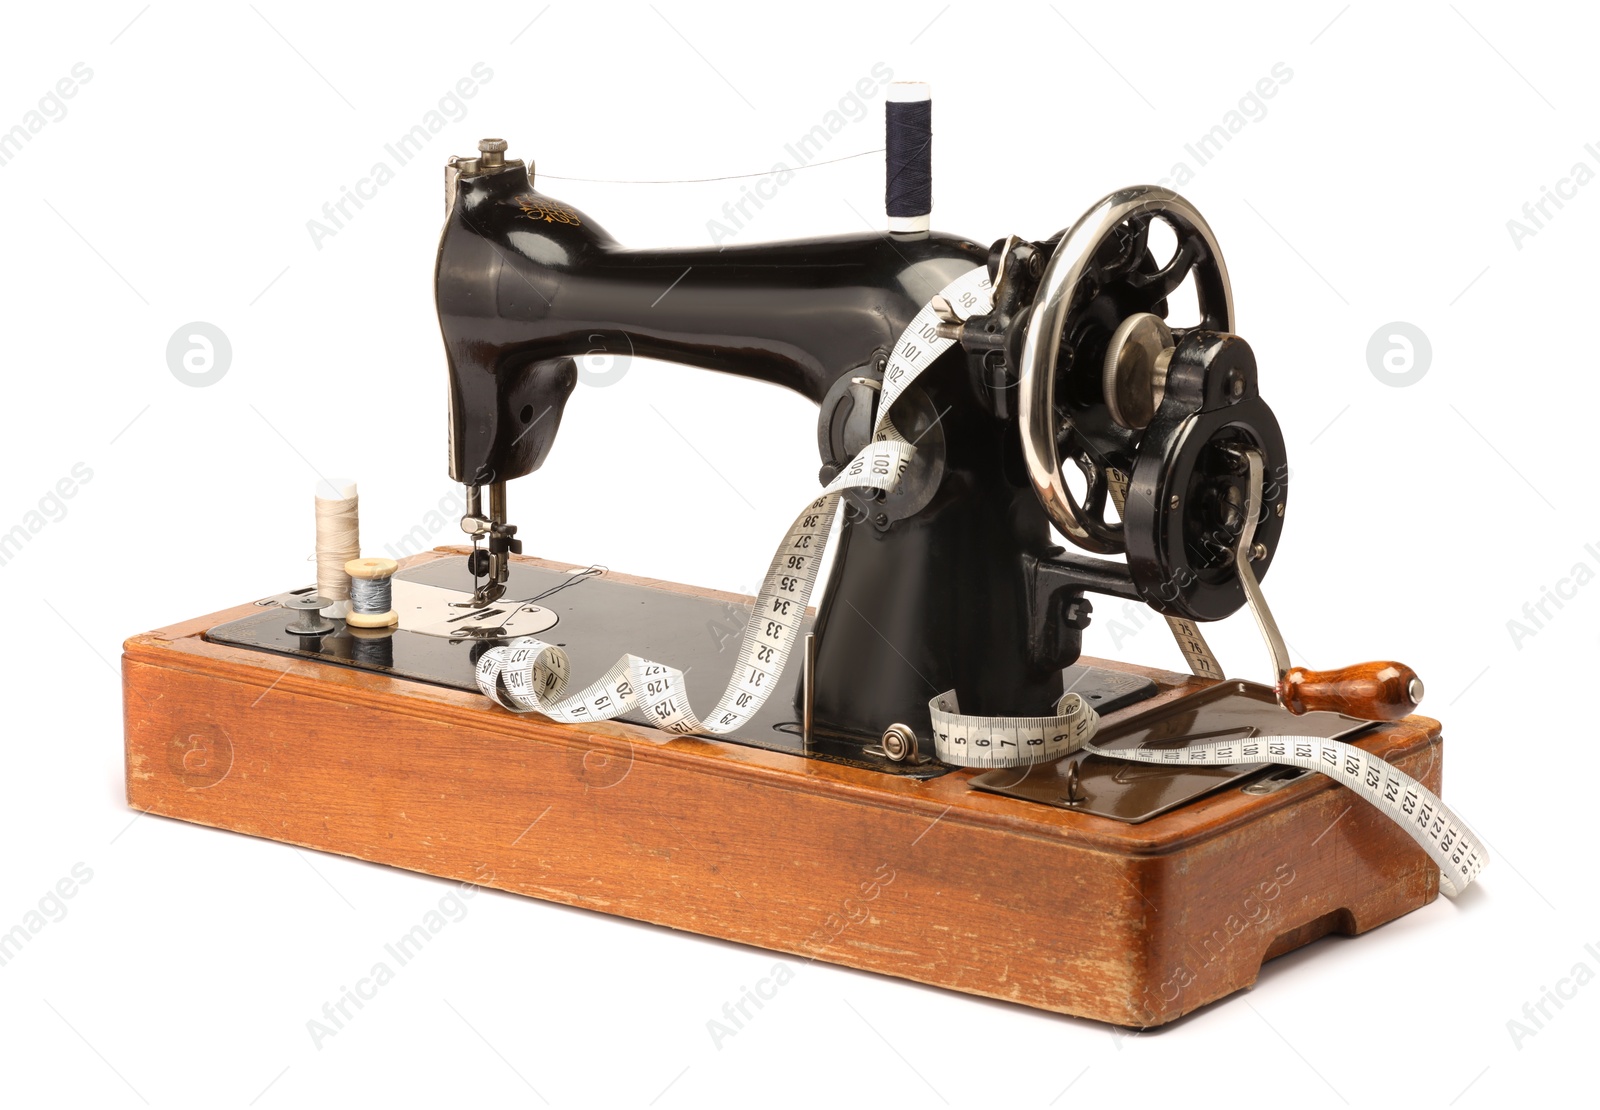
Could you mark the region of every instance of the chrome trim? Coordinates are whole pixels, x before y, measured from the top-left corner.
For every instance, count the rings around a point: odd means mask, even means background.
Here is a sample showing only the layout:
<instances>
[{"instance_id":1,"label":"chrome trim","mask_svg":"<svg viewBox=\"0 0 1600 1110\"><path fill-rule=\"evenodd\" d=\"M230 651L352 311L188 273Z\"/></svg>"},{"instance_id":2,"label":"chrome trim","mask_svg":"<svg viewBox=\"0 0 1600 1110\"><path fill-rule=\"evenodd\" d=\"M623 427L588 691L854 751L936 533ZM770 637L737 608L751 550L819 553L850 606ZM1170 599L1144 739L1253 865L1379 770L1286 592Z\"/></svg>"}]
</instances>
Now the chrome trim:
<instances>
[{"instance_id":1,"label":"chrome trim","mask_svg":"<svg viewBox=\"0 0 1600 1110\"><path fill-rule=\"evenodd\" d=\"M1263 505L1264 462L1260 451L1252 446L1228 447L1233 455L1243 461L1247 469L1249 486L1242 527L1235 550L1235 568L1253 615L1266 643L1272 662L1275 686L1281 703L1285 677L1291 667L1287 646L1268 606L1250 562L1256 554L1254 536Z\"/></svg>"}]
</instances>

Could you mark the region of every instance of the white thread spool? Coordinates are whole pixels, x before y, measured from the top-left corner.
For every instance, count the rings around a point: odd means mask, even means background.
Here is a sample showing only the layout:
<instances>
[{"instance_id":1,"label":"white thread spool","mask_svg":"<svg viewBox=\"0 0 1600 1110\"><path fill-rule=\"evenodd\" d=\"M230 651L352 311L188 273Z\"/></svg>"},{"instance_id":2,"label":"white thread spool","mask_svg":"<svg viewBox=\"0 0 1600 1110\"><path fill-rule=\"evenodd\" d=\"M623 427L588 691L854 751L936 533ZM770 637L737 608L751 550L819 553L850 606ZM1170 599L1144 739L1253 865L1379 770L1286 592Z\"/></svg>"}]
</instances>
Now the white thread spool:
<instances>
[{"instance_id":1,"label":"white thread spool","mask_svg":"<svg viewBox=\"0 0 1600 1110\"><path fill-rule=\"evenodd\" d=\"M350 578L344 567L347 562L358 557L360 552L357 485L352 479L319 480L315 490L317 593L331 603L320 611L327 616L341 618L348 614Z\"/></svg>"},{"instance_id":2,"label":"white thread spool","mask_svg":"<svg viewBox=\"0 0 1600 1110\"><path fill-rule=\"evenodd\" d=\"M346 624L356 628L383 628L397 624L398 618L391 604L391 578L398 569L398 563L393 559L370 557L353 559L345 564L344 569L352 584L352 605L345 617Z\"/></svg>"}]
</instances>

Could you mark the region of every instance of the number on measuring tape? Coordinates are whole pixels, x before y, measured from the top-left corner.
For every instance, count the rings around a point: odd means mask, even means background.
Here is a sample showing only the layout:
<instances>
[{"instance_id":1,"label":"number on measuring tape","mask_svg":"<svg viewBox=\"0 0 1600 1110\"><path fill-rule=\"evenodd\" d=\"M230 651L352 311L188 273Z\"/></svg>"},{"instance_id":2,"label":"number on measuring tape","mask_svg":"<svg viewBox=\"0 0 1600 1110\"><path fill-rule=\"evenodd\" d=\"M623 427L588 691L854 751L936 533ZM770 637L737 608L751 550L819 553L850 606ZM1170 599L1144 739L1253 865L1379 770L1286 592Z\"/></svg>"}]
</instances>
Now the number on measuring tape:
<instances>
[{"instance_id":1,"label":"number on measuring tape","mask_svg":"<svg viewBox=\"0 0 1600 1110\"><path fill-rule=\"evenodd\" d=\"M955 691L947 691L928 702L937 759L953 765L976 768L1007 768L1054 760L1078 750L1095 734L1100 719L1089 704L1076 693L1065 693L1058 703L1055 715L1039 717L974 717L961 714Z\"/></svg>"}]
</instances>

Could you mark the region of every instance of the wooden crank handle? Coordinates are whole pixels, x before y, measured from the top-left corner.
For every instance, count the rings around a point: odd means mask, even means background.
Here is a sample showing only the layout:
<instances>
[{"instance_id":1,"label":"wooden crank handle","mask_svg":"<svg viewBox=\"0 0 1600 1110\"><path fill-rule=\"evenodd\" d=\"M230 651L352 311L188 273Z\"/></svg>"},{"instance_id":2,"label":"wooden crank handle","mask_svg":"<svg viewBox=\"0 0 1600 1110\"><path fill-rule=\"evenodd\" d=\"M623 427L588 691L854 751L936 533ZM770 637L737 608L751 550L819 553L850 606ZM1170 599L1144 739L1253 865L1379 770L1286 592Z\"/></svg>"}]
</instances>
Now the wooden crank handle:
<instances>
[{"instance_id":1,"label":"wooden crank handle","mask_svg":"<svg viewBox=\"0 0 1600 1110\"><path fill-rule=\"evenodd\" d=\"M1285 707L1297 715L1315 711L1337 712L1365 720L1398 720L1413 712L1423 696L1423 684L1411 667L1390 660L1357 664L1334 670L1312 671L1302 667L1292 667L1284 674L1279 687L1280 700Z\"/></svg>"}]
</instances>

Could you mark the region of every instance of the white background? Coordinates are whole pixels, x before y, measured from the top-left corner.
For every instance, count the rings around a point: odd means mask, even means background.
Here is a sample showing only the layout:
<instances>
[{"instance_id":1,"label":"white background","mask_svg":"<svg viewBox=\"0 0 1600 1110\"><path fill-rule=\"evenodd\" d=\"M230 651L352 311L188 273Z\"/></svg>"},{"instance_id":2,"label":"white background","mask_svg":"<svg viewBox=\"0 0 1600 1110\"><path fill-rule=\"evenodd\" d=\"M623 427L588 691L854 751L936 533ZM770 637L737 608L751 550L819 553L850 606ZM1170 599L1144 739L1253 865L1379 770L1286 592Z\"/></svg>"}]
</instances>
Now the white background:
<instances>
[{"instance_id":1,"label":"white background","mask_svg":"<svg viewBox=\"0 0 1600 1110\"><path fill-rule=\"evenodd\" d=\"M1520 1045L1506 1024L1581 963L1600 973L1600 914L1586 854L1593 731L1580 711L1600 649L1600 586L1586 582L1520 643L1507 625L1581 564L1600 570L1600 524L1588 507L1596 448L1591 320L1600 184L1585 184L1520 244L1506 225L1581 162L1600 171L1590 25L1569 5L1203 5L958 4L515 6L133 3L10 6L0 40L0 130L18 123L79 62L93 75L0 171L6 415L0 532L20 523L77 463L93 474L1 571L6 596L4 773L0 773L0 931L20 922L80 862L93 877L0 973L0 1098L13 1105L644 1104L1014 1105L1271 1101L1489 1106L1588 1083L1600 988L1589 983ZM1477 890L1357 939L1331 939L1267 967L1258 986L1162 1032L1132 1038L1083 1022L821 965L803 966L755 1021L717 1047L705 1024L774 966L774 955L487 891L335 1037L314 1045L306 1024L454 887L444 881L130 813L123 798L118 653L123 637L303 583L310 575L311 487L317 472L359 477L368 551L398 539L445 496L445 370L430 296L445 158L495 134L551 175L672 180L765 171L877 63L935 86L935 225L979 240L1051 234L1112 188L1194 169L1182 190L1212 222L1230 262L1239 319L1289 443L1296 495L1268 591L1298 660L1318 667L1389 656L1416 666L1448 735L1447 798L1484 834L1496 857ZM640 361L618 385L575 393L549 464L510 493L531 553L726 589L754 587L776 538L815 486L814 410L776 389ZM740 184L543 184L631 245L699 244ZM876 156L803 171L738 234L739 241L852 231L883 219ZM481 61L493 72L458 118L319 249L306 226ZM193 320L222 328L234 353L222 381L194 389L167 369L168 338ZM624 497L641 475L677 482L694 517L661 542L650 517L584 512L593 496ZM1368 339L1395 320L1429 336L1433 361L1420 383L1395 389L1368 369ZM1120 603L1104 600L1087 651L1181 669L1160 625L1112 637ZM1293 75L1206 166L1185 152L1281 62ZM1265 678L1260 642L1242 614L1212 635L1230 672ZM881 97L831 142L836 156L881 147Z\"/></svg>"}]
</instances>

